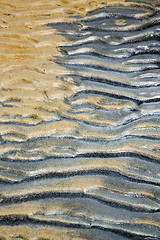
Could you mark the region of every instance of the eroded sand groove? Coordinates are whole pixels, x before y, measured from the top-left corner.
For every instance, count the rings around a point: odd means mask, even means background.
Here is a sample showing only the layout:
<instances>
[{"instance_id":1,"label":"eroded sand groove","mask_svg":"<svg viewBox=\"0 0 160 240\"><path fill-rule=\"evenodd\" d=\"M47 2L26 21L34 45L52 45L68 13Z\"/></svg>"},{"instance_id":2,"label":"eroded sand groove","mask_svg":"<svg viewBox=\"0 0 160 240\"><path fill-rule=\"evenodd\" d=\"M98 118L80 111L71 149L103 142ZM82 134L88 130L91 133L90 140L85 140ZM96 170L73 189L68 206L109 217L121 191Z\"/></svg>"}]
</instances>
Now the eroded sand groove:
<instances>
[{"instance_id":1,"label":"eroded sand groove","mask_svg":"<svg viewBox=\"0 0 160 240\"><path fill-rule=\"evenodd\" d=\"M0 1L0 45L2 50L0 54L1 64L0 115L0 218L0 239L61 239L68 240L72 239L119 240L125 239L158 240L160 236L160 150L160 45L159 41L160 33L160 1L109 1L100 5L100 1L79 1L75 4L67 1L22 1Z\"/></svg>"}]
</instances>

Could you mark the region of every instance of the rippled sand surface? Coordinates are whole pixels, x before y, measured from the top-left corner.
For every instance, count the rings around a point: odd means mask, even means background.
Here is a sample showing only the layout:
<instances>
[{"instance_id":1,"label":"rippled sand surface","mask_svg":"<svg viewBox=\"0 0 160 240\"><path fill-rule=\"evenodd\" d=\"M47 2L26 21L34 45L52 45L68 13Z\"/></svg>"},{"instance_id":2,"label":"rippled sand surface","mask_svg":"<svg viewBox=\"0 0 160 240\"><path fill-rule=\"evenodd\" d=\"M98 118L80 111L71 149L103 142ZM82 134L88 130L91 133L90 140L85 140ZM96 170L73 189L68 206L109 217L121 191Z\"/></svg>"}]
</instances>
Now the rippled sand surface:
<instances>
[{"instance_id":1,"label":"rippled sand surface","mask_svg":"<svg viewBox=\"0 0 160 240\"><path fill-rule=\"evenodd\" d=\"M9 1L0 1L0 127L0 239L8 240L12 239L67 240L73 239L104 240L160 240L160 79L160 2L152 0L106 1L91 1L87 0L69 1L65 0Z\"/></svg>"}]
</instances>

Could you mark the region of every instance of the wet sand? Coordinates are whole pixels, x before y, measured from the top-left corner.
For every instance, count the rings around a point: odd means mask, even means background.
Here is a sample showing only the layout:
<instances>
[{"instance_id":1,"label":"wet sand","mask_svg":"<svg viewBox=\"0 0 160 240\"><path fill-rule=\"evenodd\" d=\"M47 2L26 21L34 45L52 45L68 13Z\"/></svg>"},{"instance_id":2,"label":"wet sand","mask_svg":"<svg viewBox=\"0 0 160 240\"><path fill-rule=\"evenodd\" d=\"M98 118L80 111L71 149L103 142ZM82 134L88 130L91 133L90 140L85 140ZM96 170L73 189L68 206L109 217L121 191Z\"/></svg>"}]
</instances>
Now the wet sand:
<instances>
[{"instance_id":1,"label":"wet sand","mask_svg":"<svg viewBox=\"0 0 160 240\"><path fill-rule=\"evenodd\" d=\"M0 74L1 78L0 93L0 204L0 239L62 239L66 240L75 239L101 240L150 239L158 240L160 236L160 176L159 172L160 152L160 57L159 29L160 17L160 1L141 1L81 1L43 1L18 0L16 1L0 1Z\"/></svg>"}]
</instances>

